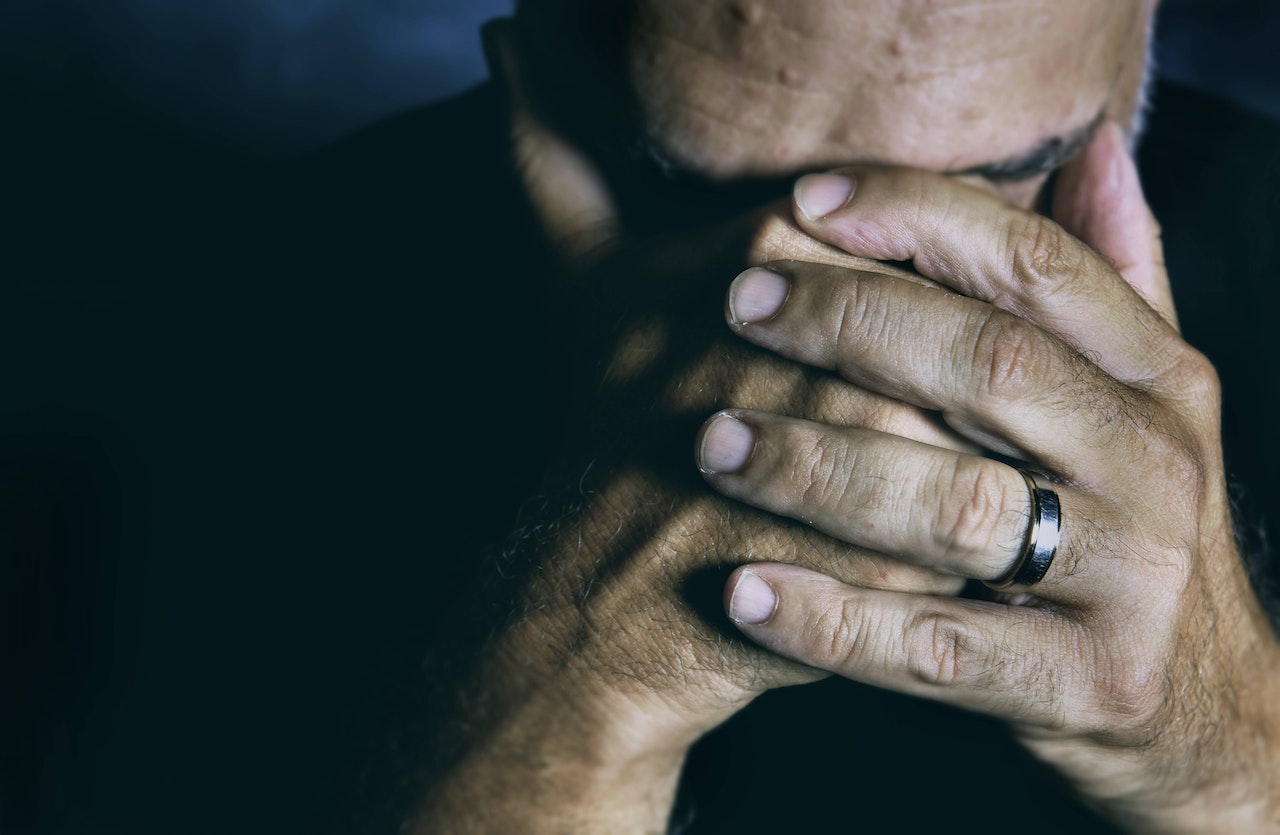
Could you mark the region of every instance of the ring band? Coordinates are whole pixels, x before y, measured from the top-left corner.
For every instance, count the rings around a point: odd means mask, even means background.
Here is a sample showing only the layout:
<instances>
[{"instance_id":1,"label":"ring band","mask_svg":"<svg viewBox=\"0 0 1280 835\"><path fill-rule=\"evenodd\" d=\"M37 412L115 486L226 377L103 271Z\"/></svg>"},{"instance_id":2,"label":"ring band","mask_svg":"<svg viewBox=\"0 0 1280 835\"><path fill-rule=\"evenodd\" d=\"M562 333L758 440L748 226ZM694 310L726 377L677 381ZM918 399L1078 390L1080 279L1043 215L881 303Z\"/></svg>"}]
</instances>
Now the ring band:
<instances>
[{"instance_id":1,"label":"ring band","mask_svg":"<svg viewBox=\"0 0 1280 835\"><path fill-rule=\"evenodd\" d=\"M1022 586L1033 585L1043 579L1053 561L1060 541L1061 517L1059 497L1046 477L1036 472L1018 469L1028 486L1031 502L1031 521L1022 553L1011 569L1002 577L996 580L983 582L987 587L996 590L1003 590L1015 585Z\"/></svg>"}]
</instances>

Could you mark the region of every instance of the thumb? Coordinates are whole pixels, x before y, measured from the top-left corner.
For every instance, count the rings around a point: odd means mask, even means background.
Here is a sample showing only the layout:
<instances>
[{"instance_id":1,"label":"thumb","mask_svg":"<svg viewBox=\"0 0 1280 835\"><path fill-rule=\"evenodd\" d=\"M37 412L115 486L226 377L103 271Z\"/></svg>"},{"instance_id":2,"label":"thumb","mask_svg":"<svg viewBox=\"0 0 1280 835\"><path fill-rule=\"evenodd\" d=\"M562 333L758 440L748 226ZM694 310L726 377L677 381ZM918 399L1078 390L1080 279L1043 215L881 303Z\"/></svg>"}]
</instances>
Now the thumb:
<instances>
[{"instance_id":1,"label":"thumb","mask_svg":"<svg viewBox=\"0 0 1280 835\"><path fill-rule=\"evenodd\" d=\"M601 174L588 158L553 129L539 112L529 82L531 77L518 30L511 19L500 19L488 22L481 31L491 74L507 94L511 121L511 138L515 164L535 213L545 233L565 260L576 267L584 267L595 261L610 248L618 233L618 222L615 206Z\"/></svg>"},{"instance_id":2,"label":"thumb","mask_svg":"<svg viewBox=\"0 0 1280 835\"><path fill-rule=\"evenodd\" d=\"M1130 285L1167 321L1177 329L1177 317L1164 258L1160 228L1145 200L1135 163L1126 146L1121 129L1114 122L1106 122L1083 151L1061 171L1055 189L1053 208L1054 220L1109 260Z\"/></svg>"}]
</instances>

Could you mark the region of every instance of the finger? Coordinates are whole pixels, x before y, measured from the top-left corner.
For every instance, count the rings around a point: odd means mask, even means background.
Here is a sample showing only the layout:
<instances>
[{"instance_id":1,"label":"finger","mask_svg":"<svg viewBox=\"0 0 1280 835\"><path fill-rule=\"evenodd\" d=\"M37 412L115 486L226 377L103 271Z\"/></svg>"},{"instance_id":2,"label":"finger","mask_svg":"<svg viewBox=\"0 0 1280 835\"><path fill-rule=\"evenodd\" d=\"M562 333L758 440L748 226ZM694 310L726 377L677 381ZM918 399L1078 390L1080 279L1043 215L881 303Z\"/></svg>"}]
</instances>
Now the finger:
<instances>
[{"instance_id":1,"label":"finger","mask_svg":"<svg viewBox=\"0 0 1280 835\"><path fill-rule=\"evenodd\" d=\"M834 370L855 384L927 409L940 410L948 424L979 444L1082 483L1115 471L1120 449L1140 454L1151 405L1149 396L1121 385L1053 337L1020 318L985 303L942 290L882 276L789 261L743 272L730 287L726 314L732 328L745 339L800 362ZM770 291L774 306L761 303Z\"/></svg>"},{"instance_id":2,"label":"finger","mask_svg":"<svg viewBox=\"0 0 1280 835\"><path fill-rule=\"evenodd\" d=\"M1008 720L1056 728L1088 722L1088 694L1094 690L1089 645L1083 629L1055 613L1041 609L859 589L802 568L776 564L757 564L736 570L726 585L725 605L729 615L748 637L781 656L861 682L986 713Z\"/></svg>"},{"instance_id":3,"label":"finger","mask_svg":"<svg viewBox=\"0 0 1280 835\"><path fill-rule=\"evenodd\" d=\"M800 179L795 190L797 220L812 235L856 255L885 260L910 260L922 275L1028 320L1065 341L1122 382L1147 384L1169 372L1180 361L1183 343L1173 329L1102 258L1050 219L1018 208L985 191L941 175L904 168L859 168L843 170L839 175L818 175ZM852 189L845 201L837 204L837 183L844 180Z\"/></svg>"},{"instance_id":4,"label":"finger","mask_svg":"<svg viewBox=\"0 0 1280 835\"><path fill-rule=\"evenodd\" d=\"M698 465L709 482L723 494L761 509L800 520L837 539L947 573L990 581L1005 576L1022 554L1030 522L1031 500L1024 478L1010 466L978 456L959 454L867 429L834 427L758 412L735 410L714 415L704 426L698 449ZM1055 576L1041 581L1051 587Z\"/></svg>"},{"instance_id":5,"label":"finger","mask_svg":"<svg viewBox=\"0 0 1280 835\"><path fill-rule=\"evenodd\" d=\"M1118 125L1108 122L1100 130L1092 142L1059 173L1054 190L1053 216L1066 230L1103 255L1129 284L1173 327L1178 327L1172 291L1164 260L1160 229L1145 200L1136 165L1126 146L1123 134Z\"/></svg>"},{"instance_id":6,"label":"finger","mask_svg":"<svg viewBox=\"0 0 1280 835\"><path fill-rule=\"evenodd\" d=\"M552 129L540 115L534 91L530 90L526 80L533 76L525 67L518 30L509 19L497 19L486 24L482 30L483 42L491 73L507 96L511 119L512 144L516 165L530 203L544 232L567 261L584 267L606 254L617 239L619 223L613 200L601 174L587 157Z\"/></svg>"}]
</instances>

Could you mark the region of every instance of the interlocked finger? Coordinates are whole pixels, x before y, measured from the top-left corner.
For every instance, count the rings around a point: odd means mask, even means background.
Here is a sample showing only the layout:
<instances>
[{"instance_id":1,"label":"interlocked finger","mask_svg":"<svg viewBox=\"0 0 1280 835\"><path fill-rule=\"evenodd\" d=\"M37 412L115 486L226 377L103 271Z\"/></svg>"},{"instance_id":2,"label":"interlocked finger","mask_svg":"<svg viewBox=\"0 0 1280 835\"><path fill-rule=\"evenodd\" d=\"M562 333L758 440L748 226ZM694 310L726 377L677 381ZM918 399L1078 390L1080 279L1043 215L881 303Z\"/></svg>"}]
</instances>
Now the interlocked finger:
<instances>
[{"instance_id":1,"label":"interlocked finger","mask_svg":"<svg viewBox=\"0 0 1280 835\"><path fill-rule=\"evenodd\" d=\"M1099 684L1091 642L1077 624L1047 609L908 595L851 587L796 566L761 564L740 568L726 585L726 609L747 636L778 654L860 682L928 698L1012 720L1053 728L1088 725L1097 709Z\"/></svg>"},{"instance_id":2,"label":"interlocked finger","mask_svg":"<svg viewBox=\"0 0 1280 835\"><path fill-rule=\"evenodd\" d=\"M1141 434L1154 407L1146 394L1116 381L1051 334L992 305L943 290L887 276L799 262L784 262L746 271L733 282L728 297L728 317L735 332L749 341L806 364L835 370L855 384L927 409L941 410L951 426L983 446L1037 465L1071 480L1087 484L1100 473L1117 472L1115 450L1142 450ZM771 284L775 288L772 298L765 295Z\"/></svg>"},{"instance_id":3,"label":"interlocked finger","mask_svg":"<svg viewBox=\"0 0 1280 835\"><path fill-rule=\"evenodd\" d=\"M805 211L804 197L816 181L830 190L833 174L806 178L797 184L797 218L807 232L854 255L883 260L912 261L918 271L929 278L1025 318L1094 357L1115 377L1131 384L1155 382L1174 366L1184 347L1178 333L1102 257L1050 219L1010 205L999 198L950 177L915 169L867 167L842 171L854 188L845 205L820 217ZM1141 235L1148 237L1144 215Z\"/></svg>"},{"instance_id":4,"label":"interlocked finger","mask_svg":"<svg viewBox=\"0 0 1280 835\"><path fill-rule=\"evenodd\" d=\"M1016 468L984 457L947 450L867 429L834 427L760 412L736 410L717 414L705 425L698 448L699 464L709 481L722 493L762 509L809 523L824 533L850 543L943 572L992 582L1008 575L1027 551L1033 500L1026 480ZM1052 595L1063 573L1051 563L1038 593ZM1067 501L1079 504L1083 497L1067 492Z\"/></svg>"}]
</instances>

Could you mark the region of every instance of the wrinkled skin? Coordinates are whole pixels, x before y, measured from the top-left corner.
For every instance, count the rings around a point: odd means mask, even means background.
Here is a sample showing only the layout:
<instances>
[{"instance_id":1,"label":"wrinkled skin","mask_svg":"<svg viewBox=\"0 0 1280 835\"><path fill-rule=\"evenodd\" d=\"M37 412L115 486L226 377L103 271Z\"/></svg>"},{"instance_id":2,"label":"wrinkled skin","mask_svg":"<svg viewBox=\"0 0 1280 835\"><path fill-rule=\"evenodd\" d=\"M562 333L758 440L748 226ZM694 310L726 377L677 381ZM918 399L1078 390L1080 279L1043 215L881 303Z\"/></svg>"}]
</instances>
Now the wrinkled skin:
<instances>
[{"instance_id":1,"label":"wrinkled skin","mask_svg":"<svg viewBox=\"0 0 1280 835\"><path fill-rule=\"evenodd\" d=\"M964 580L893 560L708 493L688 464L696 428L709 411L733 403L866 427L953 449L975 449L930 413L751 347L723 329L705 327L719 318L727 275L746 265L793 258L911 277L900 269L848 256L803 234L784 200L702 228L633 240L586 222L561 241L566 297L565 324L582 332L569 346L565 374L579 380L586 417L567 415L573 437L540 502L502 561L500 573L518 579L502 589L503 603L516 613L486 648L465 701L485 707L458 720L488 727L481 739L456 744L463 750L449 780L430 797L420 819L426 831L452 831L468 825L501 832L529 812L525 804L507 810L477 797L538 795L554 811L546 825L590 830L634 829L643 818L654 831L662 830L684 753L695 740L769 688L812 681L825 675L735 639L718 608L720 588L734 566L751 559L787 560L869 588L949 595L959 592ZM590 205L594 173L530 121L521 150L535 160L560 159L550 183L539 182L543 167L526 168L531 193L544 218L556 216L565 193L576 195L575 213ZM496 770L477 746L507 762L541 762L540 779L527 783L527 770ZM565 792L585 793L583 804L564 804ZM587 748L563 750L566 738Z\"/></svg>"},{"instance_id":2,"label":"wrinkled skin","mask_svg":"<svg viewBox=\"0 0 1280 835\"><path fill-rule=\"evenodd\" d=\"M1275 693L1280 692L1280 652L1250 586L1232 536L1218 422L1217 374L1178 334L1160 248L1118 130L1108 126L1062 177L1055 214L1087 236L1111 240L1110 261L1050 220L996 202L979 190L933 174L903 169L857 169L854 197L832 213L811 217L802 207L810 177L797 187L798 216L815 237L859 254L913 261L921 272L963 293L955 295L853 270L794 263L771 265L791 286L780 308L730 320L743 338L905 401L942 411L948 424L975 442L1033 466L1053 479L1063 507L1062 544L1043 581L985 601L951 601L856 588L802 567L758 565L738 570L729 585L728 610L747 635L785 656L868 683L959 705L1009 720L1025 745L1074 780L1084 796L1133 829L1165 831L1263 831L1278 824ZM1021 552L1030 514L1027 486L1012 466L999 460L920 445L899 437L736 409L712 419L700 457L714 487L756 506L805 520L832 536L938 570L989 582L1004 576Z\"/></svg>"},{"instance_id":3,"label":"wrinkled skin","mask_svg":"<svg viewBox=\"0 0 1280 835\"><path fill-rule=\"evenodd\" d=\"M855 484L857 455L834 456L812 466L746 468L706 476L728 499L707 492L687 459L698 422L726 406L761 434L799 418L812 438L863 432L979 460L984 447L1040 462L1036 449L911 388L912 354L905 350L874 373L805 350L841 342L839 326L797 295L794 319L772 325L717 322L726 285L744 266L766 264L795 281L823 285L832 304L871 278L894 293L1007 308L1013 330L1089 356L1061 363L1111 376L1130 354L1082 344L1062 332L1062 318L1138 323L1179 345L1141 191L1110 176L1130 138L1104 128L1055 213L1062 227L1024 223L1004 244L1055 242L1107 292L1072 298L1067 313L1028 301L1027 292L1061 284L976 287L959 282L945 259L923 265L904 236L878 246L779 202L702 224L630 228L608 177L555 123L525 79L555 77L556 46L509 28L497 31L491 49L512 96L515 158L544 230L563 260L565 318L551 327L575 333L571 445L503 565L498 610L513 612L491 631L438 735L451 757L429 780L417 831L662 831L687 747L766 688L811 681L825 670L917 693L929 688L893 677L889 648L859 666L859 625L841 596L895 593L927 609L959 592L966 577L995 577L1025 528L1026 501L1009 479L978 478L1003 528L941 560L897 540L862 541L840 526L821 526L824 491L794 479L819 473L829 488ZM946 174L971 171L1107 120L1129 126L1138 103L1147 3L1018 4L817 2L734 4L647 0L635 4L622 51L636 108L630 125L664 163L712 182L728 183L857 163L894 163ZM1059 617L1076 628L1117 696L1098 710L1029 717L997 700L928 693L1015 720L1029 746L1077 778L1081 789L1134 827L1174 825L1152 814L1150 804L1176 795L1187 820L1213 818L1191 779L1162 779L1183 749L1171 735L1154 774L1137 743L1169 690L1134 688L1178 672L1162 662L1186 655L1190 587L1214 589L1225 637L1213 647L1222 669L1275 654L1229 542L1215 432L1213 375L1189 348L1178 367L1184 391L1144 411L1188 492L1181 498L1196 520L1160 558L1174 567L1135 582L1155 596L1160 651L1138 657L1106 642L1119 632L1113 609L1070 596L1068 580L1046 579L1045 596L955 602L955 618L1017 602L1019 617ZM1048 172L968 182L888 168L889 231L911 229L905 218L931 194L961 188L951 205L994 219L1033 205ZM766 620L754 625L729 608L746 633L776 656L739 641L701 603L702 594L744 561L781 596ZM974 627L972 641L941 641L935 672L983 665L1002 648L995 627ZM1224 686L1252 694L1271 685L1269 660L1260 679L1214 678L1207 700L1219 722L1247 713L1256 737L1269 720L1213 701ZM1221 768L1210 776L1218 801L1247 789ZM1122 230L1096 219L1119 205L1126 214ZM1065 566L1084 566L1090 554L1077 543ZM885 263L912 260L929 282ZM974 645L979 663L942 649ZM1056 250L1033 257L1052 272ZM1173 710L1159 719L1175 725L1190 715ZM1087 450L1106 444L1067 433ZM728 582L729 601L741 586L741 571ZM944 390L961 400L964 378ZM791 452L836 448L827 440ZM706 471L707 428L698 444ZM930 234L951 222L943 211Z\"/></svg>"}]
</instances>

